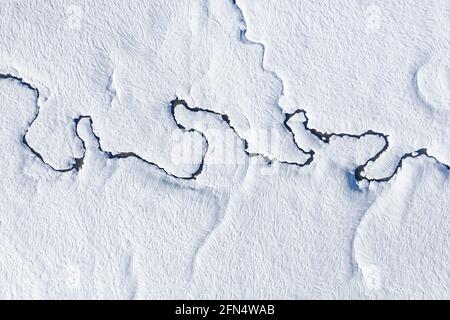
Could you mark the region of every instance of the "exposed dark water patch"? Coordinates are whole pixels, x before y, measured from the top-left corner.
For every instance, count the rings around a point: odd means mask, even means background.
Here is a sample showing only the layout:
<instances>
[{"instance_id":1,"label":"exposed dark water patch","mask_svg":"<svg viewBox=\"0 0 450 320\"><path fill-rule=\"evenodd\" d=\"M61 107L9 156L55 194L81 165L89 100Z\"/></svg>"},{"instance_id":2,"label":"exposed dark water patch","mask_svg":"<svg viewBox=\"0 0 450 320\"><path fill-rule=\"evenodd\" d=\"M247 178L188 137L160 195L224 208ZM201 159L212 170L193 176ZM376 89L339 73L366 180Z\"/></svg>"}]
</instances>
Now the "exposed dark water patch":
<instances>
[{"instance_id":1,"label":"exposed dark water patch","mask_svg":"<svg viewBox=\"0 0 450 320\"><path fill-rule=\"evenodd\" d=\"M184 177L175 175L169 172L164 168L160 166L153 162L147 160L141 156L133 152L124 152L114 153L110 151L104 150L101 144L100 138L95 132L93 126L93 121L91 117L92 116L82 115L74 120L77 128L79 123L81 119L88 119L90 124L91 131L97 142L98 146L98 150L102 152L107 158L112 159L120 159L135 158L151 166L155 167L163 172L167 175L172 177L176 179L189 180L193 180L202 173L204 165L204 159L208 149L208 143L206 138L200 131L183 129L188 132L197 132L201 134L203 138L206 142L206 146L202 158L202 160L197 169L194 173L189 176ZM77 132L78 138L83 141L83 147L85 150L85 145L83 140L79 136Z\"/></svg>"},{"instance_id":2,"label":"exposed dark water patch","mask_svg":"<svg viewBox=\"0 0 450 320\"><path fill-rule=\"evenodd\" d=\"M306 151L301 148L297 145L298 149L304 153L310 155L309 159L304 163L300 163L284 161L276 159L273 159L261 153L253 153L248 151L249 145L248 141L245 138L241 137L231 123L228 115L224 114L208 109L201 108L195 107L190 107L186 101L182 99L177 98L170 102L172 115L176 122L178 127L185 130L186 128L179 123L176 119L175 110L177 106L181 105L190 111L195 112L204 112L219 116L242 142L246 155L250 157L260 157L264 159L269 165L276 161L282 164L293 165L300 167L302 167L310 164L313 160L314 151ZM292 132L288 126L287 128L292 134Z\"/></svg>"},{"instance_id":3,"label":"exposed dark water patch","mask_svg":"<svg viewBox=\"0 0 450 320\"><path fill-rule=\"evenodd\" d=\"M370 179L364 178L369 181L383 182L387 182L397 175L398 171L403 167L403 161L410 158L414 159L423 156L433 160L438 164L443 166L444 167L448 170L450 170L450 165L444 163L440 161L435 157L428 154L428 149L424 148L411 153L404 154L400 159L394 171L391 175L381 179Z\"/></svg>"},{"instance_id":4,"label":"exposed dark water patch","mask_svg":"<svg viewBox=\"0 0 450 320\"><path fill-rule=\"evenodd\" d=\"M290 131L293 136L295 142L295 134L289 126L288 122L296 113L303 113L305 117L304 125L305 129L323 142L328 144L333 136L342 137L347 137L359 139L369 135L380 137L384 140L384 146L372 157L363 164L359 165L355 170L353 175L356 182L349 175L347 179L350 188L355 190L357 186L357 181L380 182L380 183L390 181L398 172L403 165L403 160L410 158L415 158L423 156L433 159L437 163L443 166L450 171L450 166L441 162L434 157L429 155L426 149L421 149L413 153L406 154L401 157L393 173L389 176L379 179L374 179L364 176L365 168L371 163L377 160L389 147L389 142L388 135L370 130L360 135L341 133L324 133L312 128L308 128L308 119L306 115L306 111L300 109L291 114L286 114L284 124L286 128ZM254 45L259 45L263 48L263 53L261 65L264 70L264 60L265 48L264 44L253 42L247 39L246 35L247 27L243 13L241 8L237 5L236 0L230 0L237 11L240 20L243 26L240 31L240 42ZM358 266L355 257L355 252L354 243L356 235L356 231L361 223L364 214L362 214L359 219L354 230L354 234L350 243L352 253L350 263L350 268L352 277L357 272ZM420 97L420 92L417 81L417 72L414 76L415 90ZM274 72L268 71L273 74L275 78L281 81L282 85L282 96L284 91L284 84L281 78ZM312 161L314 154L309 158Z\"/></svg>"},{"instance_id":5,"label":"exposed dark water patch","mask_svg":"<svg viewBox=\"0 0 450 320\"><path fill-rule=\"evenodd\" d=\"M205 136L200 132L193 129L191 130L183 130L189 132L199 132L206 143L206 147L203 154L201 163L199 165L196 171L190 175L185 177L172 174L162 167L152 162L145 159L139 155L133 152L122 152L114 154L113 152L103 150L100 143L100 138L95 133L93 129L93 122L90 116L83 115L74 119L74 130L76 135L81 141L84 152L82 158L74 158L70 167L62 169L58 169L52 166L44 160L44 157L29 144L26 138L29 129L32 125L39 115L40 111L39 101L40 95L38 88L27 82L21 77L10 74L0 74L0 80L10 80L18 82L22 86L34 92L35 96L35 113L32 119L28 124L26 129L22 137L22 143L39 159L49 168L53 171L62 173L81 170L84 163L84 159L86 150L85 143L78 134L77 130L80 120L85 118L89 119L92 131L99 145L99 150L103 152L109 159L117 159L136 158L148 164L157 168L173 178L185 180L193 180L202 172L204 164L203 162L208 149L208 142Z\"/></svg>"},{"instance_id":6,"label":"exposed dark water patch","mask_svg":"<svg viewBox=\"0 0 450 320\"><path fill-rule=\"evenodd\" d=\"M367 136L375 136L384 140L384 146L375 155L368 159L365 163L358 166L354 172L354 176L357 181L380 182L388 182L396 175L403 165L403 161L409 158L417 158L423 156L430 158L439 164L450 170L450 166L440 161L433 156L429 155L427 149L423 148L411 153L404 154L400 159L392 174L383 178L369 178L364 175L365 169L369 164L379 159L384 152L386 152L389 147L389 135L371 130L369 130L361 134L335 133L322 132L313 128L308 127L309 120L305 110L299 109L294 112L286 115L284 123L296 138L295 135L289 126L288 123L291 118L297 114L303 114L306 120L302 122L305 129L324 143L329 144L333 137L360 139Z\"/></svg>"},{"instance_id":7,"label":"exposed dark water patch","mask_svg":"<svg viewBox=\"0 0 450 320\"><path fill-rule=\"evenodd\" d=\"M308 118L305 110L299 109L291 113L285 113L284 125L291 133L294 137L294 143L295 141L295 135L288 123L289 120L295 115L299 113L303 113L306 120L303 122L305 129L325 143L329 144L332 137L346 137L358 139L367 136L374 136L382 138L384 141L384 146L379 152L355 169L354 174L356 180L361 181L365 180L369 182L386 182L392 179L398 172L402 165L404 160L408 158L416 158L421 156L425 156L434 160L445 167L450 170L450 166L441 162L434 157L429 155L426 149L421 149L413 153L409 153L402 156L397 165L392 175L378 179L365 177L364 174L365 168L371 163L377 160L389 147L388 135L370 130L367 131L361 134L335 133L319 132L321 131L308 127ZM241 8L237 5L236 0L230 0L237 13L242 24L240 31L240 41L245 44L261 46L262 50L262 58L260 62L262 68L274 76L277 81L281 82L281 97L284 93L284 83L281 77L274 71L268 70L264 67L264 60L266 49L265 45L262 43L251 41L246 37L247 25ZM310 154L310 158L303 166L308 165L314 160L314 151L306 152L301 149L299 145L295 143L297 147L304 152ZM416 73L414 81L418 75Z\"/></svg>"},{"instance_id":8,"label":"exposed dark water patch","mask_svg":"<svg viewBox=\"0 0 450 320\"><path fill-rule=\"evenodd\" d=\"M372 157L367 160L364 164L358 166L355 170L354 175L356 180L359 181L365 180L372 181L377 181L377 179L369 179L363 176L364 171L368 164L375 161L389 148L389 144L388 135L370 130L367 131L361 134L335 133L322 132L316 129L308 127L309 119L305 110L299 109L291 113L287 113L285 120L285 126L289 126L288 123L291 118L297 114L301 114L305 117L305 121L303 123L304 128L314 136L319 139L324 143L329 144L332 137L349 138L360 139L367 136L373 136L384 139L384 145L382 149L376 154Z\"/></svg>"},{"instance_id":9,"label":"exposed dark water patch","mask_svg":"<svg viewBox=\"0 0 450 320\"><path fill-rule=\"evenodd\" d=\"M28 133L29 129L35 121L39 115L40 109L38 102L40 97L40 93L38 88L27 82L22 78L8 73L9 74L0 74L0 80L10 80L18 82L22 86L32 91L35 95L35 113L32 119L28 124L25 132L22 137L22 143L39 159L48 167L53 171L62 172L62 173L80 169L84 160L81 158L79 159L75 157L74 162L69 168L59 169L55 168L45 161L42 155L32 147L29 144L26 137Z\"/></svg>"},{"instance_id":10,"label":"exposed dark water patch","mask_svg":"<svg viewBox=\"0 0 450 320\"><path fill-rule=\"evenodd\" d=\"M171 101L169 107L174 120L178 128L183 131L191 133L194 132L200 134L205 143L201 162L195 172L187 176L178 176L171 173L164 168L153 162L149 161L141 156L133 152L125 152L113 153L102 148L100 141L100 137L95 134L93 127L93 121L91 117L87 115L80 116L74 120L74 129L76 136L81 140L84 151L83 157L78 158L74 158L70 167L62 169L55 168L45 161L42 155L29 144L26 138L29 129L39 115L40 108L38 104L40 93L37 88L20 77L10 74L0 74L0 79L17 81L22 86L34 92L35 96L35 113L32 119L29 123L22 138L22 143L39 159L48 167L52 170L61 173L81 170L84 163L84 155L86 150L84 141L78 134L78 126L81 119L89 119L90 125L93 133L98 143L99 149L102 152L110 159L118 159L135 158L162 171L167 175L176 179L189 180L195 180L203 171L205 158L208 151L209 145L207 137L200 131L193 129L188 129L178 122L175 115L175 111L176 107L181 105L191 112L205 112L219 116L233 131L242 142L244 148L244 152L250 157L262 157L269 165L276 161L283 164L301 167L310 165L314 160L315 150L306 151L299 146L295 139L295 134L289 124L289 120L297 114L302 114L305 118L303 125L305 129L324 143L329 144L332 137L347 137L356 139L360 139L366 136L375 136L384 139L384 145L382 149L364 163L358 166L354 172L354 176L357 181L380 182L386 182L392 179L399 171L402 168L404 160L411 158L417 158L423 156L433 159L437 163L443 165L446 169L450 170L450 166L440 161L433 156L429 155L427 149L423 148L411 153L404 154L400 159L393 173L387 177L375 179L376 178L369 178L364 175L365 168L371 163L377 160L389 147L388 135L382 133L369 130L361 134L337 133L322 132L313 128L308 127L309 120L305 110L299 109L292 113L285 113L284 127L290 132L293 137L296 147L305 154L309 155L308 160L303 163L296 163L272 159L264 154L256 153L252 153L248 151L249 145L247 140L239 135L228 116L212 110L195 107L190 107L185 100L177 98Z\"/></svg>"}]
</instances>

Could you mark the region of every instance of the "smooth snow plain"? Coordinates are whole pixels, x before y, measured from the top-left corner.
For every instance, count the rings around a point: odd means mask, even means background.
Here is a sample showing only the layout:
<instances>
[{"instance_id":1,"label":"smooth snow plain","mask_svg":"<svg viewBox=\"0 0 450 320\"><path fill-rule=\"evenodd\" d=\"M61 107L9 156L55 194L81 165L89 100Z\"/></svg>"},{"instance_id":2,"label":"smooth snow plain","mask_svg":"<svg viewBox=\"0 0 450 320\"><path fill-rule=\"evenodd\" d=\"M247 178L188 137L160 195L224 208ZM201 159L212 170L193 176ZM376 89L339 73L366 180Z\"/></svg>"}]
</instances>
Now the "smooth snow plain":
<instances>
[{"instance_id":1,"label":"smooth snow plain","mask_svg":"<svg viewBox=\"0 0 450 320\"><path fill-rule=\"evenodd\" d=\"M450 4L447 0L359 1L202 0L164 1L6 1L0 4L0 91L1 125L0 298L101 299L321 299L450 299L450 207L448 124L450 120Z\"/></svg>"}]
</instances>

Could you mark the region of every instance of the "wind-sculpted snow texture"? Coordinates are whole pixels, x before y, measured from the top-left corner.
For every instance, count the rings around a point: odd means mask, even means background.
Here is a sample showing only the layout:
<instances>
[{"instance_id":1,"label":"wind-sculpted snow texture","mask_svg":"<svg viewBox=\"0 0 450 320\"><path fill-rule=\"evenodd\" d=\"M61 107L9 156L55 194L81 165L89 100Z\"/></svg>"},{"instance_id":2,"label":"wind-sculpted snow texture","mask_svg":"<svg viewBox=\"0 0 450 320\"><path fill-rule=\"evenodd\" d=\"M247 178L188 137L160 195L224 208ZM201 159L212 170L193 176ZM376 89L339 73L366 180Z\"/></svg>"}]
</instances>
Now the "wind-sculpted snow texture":
<instances>
[{"instance_id":1,"label":"wind-sculpted snow texture","mask_svg":"<svg viewBox=\"0 0 450 320\"><path fill-rule=\"evenodd\" d=\"M445 0L360 1L299 1L275 0L247 1L237 1L244 14L248 26L246 36L252 40L266 44L265 67L276 71L283 80L285 90L281 102L282 107L289 113L300 107L308 111L312 126L322 131L358 133L371 129L389 135L389 149L365 171L367 176L380 179L393 173L400 159L406 153L425 148L445 163L450 163L450 150L446 125L450 120L450 2Z\"/></svg>"},{"instance_id":2,"label":"wind-sculpted snow texture","mask_svg":"<svg viewBox=\"0 0 450 320\"><path fill-rule=\"evenodd\" d=\"M9 1L0 5L0 128L1 132L0 177L0 298L80 298L156 299L193 298L256 299L261 298L314 299L450 298L449 144L450 98L450 6L447 0L367 1L184 0L180 1Z\"/></svg>"}]
</instances>

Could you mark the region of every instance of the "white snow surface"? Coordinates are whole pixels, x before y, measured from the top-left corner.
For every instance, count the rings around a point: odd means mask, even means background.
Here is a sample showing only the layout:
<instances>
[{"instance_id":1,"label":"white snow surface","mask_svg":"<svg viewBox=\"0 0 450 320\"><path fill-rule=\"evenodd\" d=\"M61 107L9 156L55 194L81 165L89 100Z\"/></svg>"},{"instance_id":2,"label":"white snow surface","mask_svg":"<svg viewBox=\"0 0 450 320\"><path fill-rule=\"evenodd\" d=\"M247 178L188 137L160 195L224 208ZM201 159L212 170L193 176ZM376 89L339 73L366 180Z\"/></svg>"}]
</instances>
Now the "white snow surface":
<instances>
[{"instance_id":1,"label":"white snow surface","mask_svg":"<svg viewBox=\"0 0 450 320\"><path fill-rule=\"evenodd\" d=\"M0 148L0 299L67 299L450 299L450 145L450 2L446 0L314 0L293 1L269 0L85 1L0 1Z\"/></svg>"}]
</instances>

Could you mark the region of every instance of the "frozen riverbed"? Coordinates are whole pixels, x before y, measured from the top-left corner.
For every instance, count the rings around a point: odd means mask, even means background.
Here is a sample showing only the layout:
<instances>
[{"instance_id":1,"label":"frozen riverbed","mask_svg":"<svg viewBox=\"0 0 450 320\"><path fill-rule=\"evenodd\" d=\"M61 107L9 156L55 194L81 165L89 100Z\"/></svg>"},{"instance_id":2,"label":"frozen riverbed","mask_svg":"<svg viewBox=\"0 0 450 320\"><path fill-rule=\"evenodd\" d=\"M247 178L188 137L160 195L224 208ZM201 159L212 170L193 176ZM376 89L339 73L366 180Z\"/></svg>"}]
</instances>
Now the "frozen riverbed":
<instances>
[{"instance_id":1,"label":"frozen riverbed","mask_svg":"<svg viewBox=\"0 0 450 320\"><path fill-rule=\"evenodd\" d=\"M88 2L7 1L0 8L0 97L1 123L0 298L107 298L130 299L213 298L234 299L282 298L289 299L322 298L450 298L450 223L449 149L450 93L450 4L444 0L414 1L299 1L132 1L98 1Z\"/></svg>"}]
</instances>

